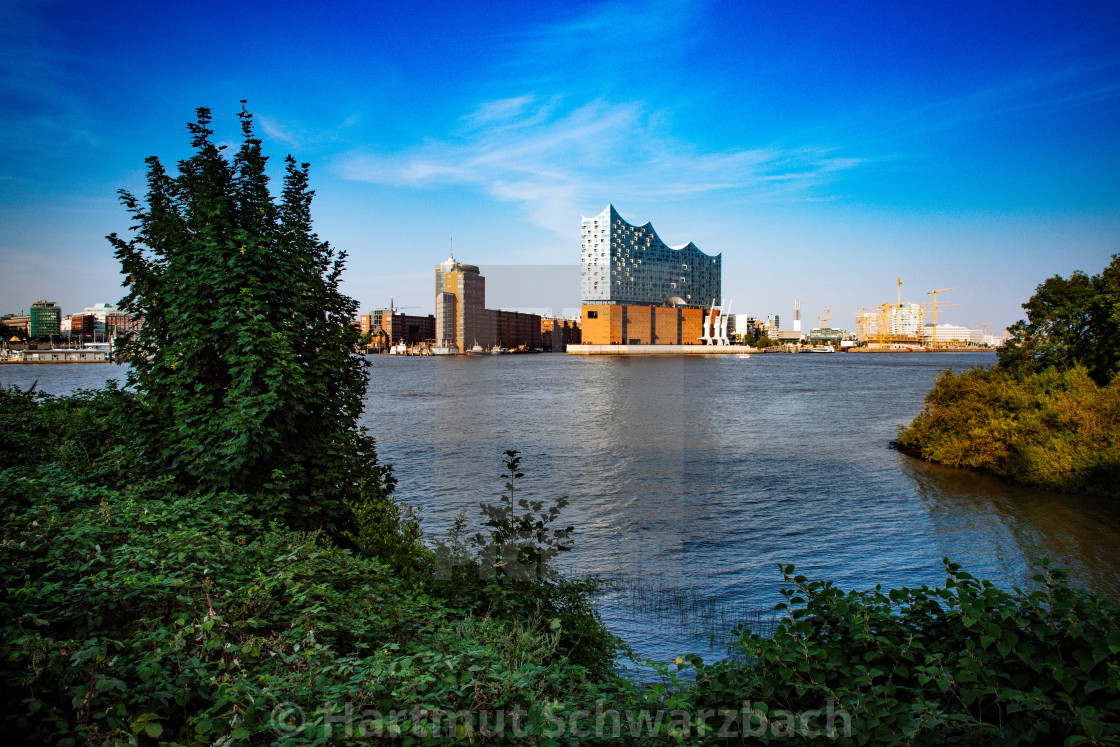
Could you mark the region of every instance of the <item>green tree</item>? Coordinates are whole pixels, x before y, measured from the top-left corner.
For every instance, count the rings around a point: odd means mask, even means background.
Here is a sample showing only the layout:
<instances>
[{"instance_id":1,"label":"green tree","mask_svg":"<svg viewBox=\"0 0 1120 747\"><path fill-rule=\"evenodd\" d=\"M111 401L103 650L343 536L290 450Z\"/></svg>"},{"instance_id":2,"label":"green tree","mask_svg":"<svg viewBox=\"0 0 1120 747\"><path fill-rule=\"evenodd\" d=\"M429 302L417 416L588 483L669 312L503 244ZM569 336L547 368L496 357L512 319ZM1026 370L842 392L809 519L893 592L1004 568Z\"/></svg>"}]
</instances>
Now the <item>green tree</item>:
<instances>
[{"instance_id":1,"label":"green tree","mask_svg":"<svg viewBox=\"0 0 1120 747\"><path fill-rule=\"evenodd\" d=\"M241 147L229 160L212 139L210 110L199 107L196 121L188 125L194 154L178 163L178 175L168 175L157 157L148 157L146 205L123 189L119 199L135 219L132 238L108 237L127 277L121 308L143 318L143 328L123 349L136 391L142 443L152 459L185 485L206 490L255 494L260 510L299 526L325 527L338 533L349 529L349 505L372 492L383 497L393 485L387 469L378 467L372 441L357 428L366 384L364 361L351 355L359 332L351 325L358 304L338 290L346 252L337 252L312 232L307 166L287 157L281 198L273 200L260 140L254 136L252 115L241 104Z\"/></svg>"},{"instance_id":2,"label":"green tree","mask_svg":"<svg viewBox=\"0 0 1120 747\"><path fill-rule=\"evenodd\" d=\"M1011 337L999 353L1000 364L1007 368L1023 372L1037 371L1049 367L1066 369L1083 364L1097 383L1105 385L1120 368L1120 254L1117 254L1101 274L1092 276L1080 271L1073 272L1068 279L1056 275L1038 286L1034 295L1023 306L1028 318L1009 327Z\"/></svg>"}]
</instances>

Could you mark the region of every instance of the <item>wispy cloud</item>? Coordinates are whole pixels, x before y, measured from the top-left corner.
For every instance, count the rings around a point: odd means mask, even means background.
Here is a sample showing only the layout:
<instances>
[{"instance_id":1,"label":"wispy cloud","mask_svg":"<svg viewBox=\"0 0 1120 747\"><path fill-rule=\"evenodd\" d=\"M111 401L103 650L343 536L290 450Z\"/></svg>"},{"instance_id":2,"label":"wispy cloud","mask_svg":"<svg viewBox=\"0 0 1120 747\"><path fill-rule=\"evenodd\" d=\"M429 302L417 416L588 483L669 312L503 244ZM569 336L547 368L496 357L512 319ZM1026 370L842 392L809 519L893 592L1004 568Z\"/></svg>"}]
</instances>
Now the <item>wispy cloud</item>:
<instances>
[{"instance_id":1,"label":"wispy cloud","mask_svg":"<svg viewBox=\"0 0 1120 747\"><path fill-rule=\"evenodd\" d=\"M792 149L758 148L714 152L666 133L660 117L637 102L610 103L599 99L571 107L558 97L542 99L526 95L484 103L462 118L459 129L445 139L425 141L403 152L389 153L373 150L355 150L343 155L336 164L336 172L347 179L418 188L461 185L477 188L500 200L520 204L536 224L565 234L571 231L571 215L605 199L621 201L629 197L679 199L719 192L738 192L746 198L802 198L843 171L859 165L860 159L840 157L825 147L805 147Z\"/></svg>"},{"instance_id":2,"label":"wispy cloud","mask_svg":"<svg viewBox=\"0 0 1120 747\"><path fill-rule=\"evenodd\" d=\"M290 130L283 127L273 119L266 117L260 117L260 126L264 133L270 138L284 143L293 147L298 147L300 143L300 139Z\"/></svg>"},{"instance_id":3,"label":"wispy cloud","mask_svg":"<svg viewBox=\"0 0 1120 747\"><path fill-rule=\"evenodd\" d=\"M1117 98L1120 94L1120 84L1116 77L1119 68L1116 64L1092 65L1071 63L1051 70L1030 73L991 82L963 92L956 96L932 101L901 113L890 129L894 136L913 137L920 133L936 132L974 126L976 123L1026 111L1059 111L1080 106L1086 106Z\"/></svg>"}]
</instances>

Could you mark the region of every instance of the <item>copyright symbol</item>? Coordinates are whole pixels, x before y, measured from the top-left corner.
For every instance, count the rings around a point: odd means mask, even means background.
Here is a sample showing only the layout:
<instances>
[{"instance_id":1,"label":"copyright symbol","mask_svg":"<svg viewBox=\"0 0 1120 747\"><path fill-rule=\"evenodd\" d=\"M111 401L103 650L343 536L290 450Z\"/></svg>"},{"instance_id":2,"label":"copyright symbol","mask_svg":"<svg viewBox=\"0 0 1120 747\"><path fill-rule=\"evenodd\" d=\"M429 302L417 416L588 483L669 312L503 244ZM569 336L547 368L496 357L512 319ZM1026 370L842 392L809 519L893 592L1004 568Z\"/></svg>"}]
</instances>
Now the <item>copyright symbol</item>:
<instances>
[{"instance_id":1,"label":"copyright symbol","mask_svg":"<svg viewBox=\"0 0 1120 747\"><path fill-rule=\"evenodd\" d=\"M292 734L301 730L305 723L306 716L303 710L299 705L289 702L282 702L274 706L271 712L271 725L274 732L279 735Z\"/></svg>"}]
</instances>

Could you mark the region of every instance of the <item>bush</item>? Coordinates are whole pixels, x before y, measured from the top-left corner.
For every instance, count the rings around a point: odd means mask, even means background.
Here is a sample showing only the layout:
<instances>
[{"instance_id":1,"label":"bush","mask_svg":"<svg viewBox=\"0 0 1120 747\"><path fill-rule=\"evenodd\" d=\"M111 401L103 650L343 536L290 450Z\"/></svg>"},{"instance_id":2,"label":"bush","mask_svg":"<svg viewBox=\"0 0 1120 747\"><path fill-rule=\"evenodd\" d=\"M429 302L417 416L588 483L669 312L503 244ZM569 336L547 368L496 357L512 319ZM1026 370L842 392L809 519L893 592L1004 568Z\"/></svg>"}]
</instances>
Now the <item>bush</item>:
<instances>
[{"instance_id":1,"label":"bush","mask_svg":"<svg viewBox=\"0 0 1120 747\"><path fill-rule=\"evenodd\" d=\"M241 146L230 160L212 140L209 109L198 108L196 122L189 124L193 154L178 164L178 174L169 175L155 156L148 158L146 205L123 189L120 198L135 222L130 239L109 235L129 290L120 307L143 319L143 326L121 353L131 365L129 379L137 393L133 423L148 459L183 487L255 495L254 510L303 529L326 528L337 540L354 527L348 505L381 488L370 481L377 469L364 469L373 444L357 427L366 385L365 361L352 355L359 335L352 323L358 304L338 290L345 259L313 233L308 168L288 155L280 200L271 197L260 140L254 136L252 115L241 109Z\"/></svg>"},{"instance_id":2,"label":"bush","mask_svg":"<svg viewBox=\"0 0 1120 747\"><path fill-rule=\"evenodd\" d=\"M486 610L490 614L522 620L538 620L557 635L557 650L576 664L586 668L592 679L613 679L616 654L623 648L621 641L604 627L594 603L594 597L605 588L604 582L594 578L569 579L557 572L553 562L559 553L570 551L574 527L556 528L552 527L568 500L564 496L546 508L543 502L519 496L518 482L524 477L518 450L505 451L505 492L500 494L498 504L480 503L486 531L466 536L466 516L461 514L446 540L437 541L434 548L437 577L436 591L458 604Z\"/></svg>"},{"instance_id":3,"label":"bush","mask_svg":"<svg viewBox=\"0 0 1120 747\"><path fill-rule=\"evenodd\" d=\"M776 608L788 614L770 639L745 631L738 640L742 658L707 664L692 656L680 664L695 671L695 685L687 694L687 706L697 713L700 709L740 711L746 702L754 721L734 730L735 740L814 744L823 737L841 744L913 745L968 744L1115 744L1120 738L1120 611L1113 604L1067 587L1064 573L1041 563L1033 580L1041 589L1004 592L945 561L947 579L943 587L845 593L829 582L811 581L784 567L786 601ZM720 720L710 720L712 743Z\"/></svg>"},{"instance_id":4,"label":"bush","mask_svg":"<svg viewBox=\"0 0 1120 747\"><path fill-rule=\"evenodd\" d=\"M901 427L896 445L904 451L924 459L955 467L979 468L1028 484L1059 490L1120 497L1120 375L1106 386L1098 386L1080 366L1065 370L1047 369L1034 373L1013 372L1001 367L942 373L927 396L925 409L908 427Z\"/></svg>"}]
</instances>

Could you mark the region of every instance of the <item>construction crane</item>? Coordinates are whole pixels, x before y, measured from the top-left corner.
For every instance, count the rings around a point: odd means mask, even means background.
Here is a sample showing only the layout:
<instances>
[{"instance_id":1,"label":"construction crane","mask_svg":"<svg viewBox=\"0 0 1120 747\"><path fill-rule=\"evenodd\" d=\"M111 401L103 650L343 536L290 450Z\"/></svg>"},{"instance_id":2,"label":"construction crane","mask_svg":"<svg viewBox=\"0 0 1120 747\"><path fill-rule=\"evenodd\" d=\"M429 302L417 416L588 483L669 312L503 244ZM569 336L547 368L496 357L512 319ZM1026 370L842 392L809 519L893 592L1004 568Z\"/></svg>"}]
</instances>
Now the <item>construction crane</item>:
<instances>
[{"instance_id":1,"label":"construction crane","mask_svg":"<svg viewBox=\"0 0 1120 747\"><path fill-rule=\"evenodd\" d=\"M937 320L939 305L937 298L938 293L954 290L956 287L949 287L927 292L927 295L933 295L933 305L934 329L936 334Z\"/></svg>"},{"instance_id":2,"label":"construction crane","mask_svg":"<svg viewBox=\"0 0 1120 747\"><path fill-rule=\"evenodd\" d=\"M823 326L822 328L830 328L830 312L841 307L828 307L824 309ZM818 318L819 324L821 319L819 316Z\"/></svg>"},{"instance_id":3,"label":"construction crane","mask_svg":"<svg viewBox=\"0 0 1120 747\"><path fill-rule=\"evenodd\" d=\"M885 303L876 308L879 312L879 344L886 344L889 325L889 318L896 307L892 307L889 303Z\"/></svg>"},{"instance_id":4,"label":"construction crane","mask_svg":"<svg viewBox=\"0 0 1120 747\"><path fill-rule=\"evenodd\" d=\"M871 323L874 318L872 312L875 307L858 307L855 312L856 320L856 335L859 340L865 342L869 341L871 330Z\"/></svg>"},{"instance_id":5,"label":"construction crane","mask_svg":"<svg viewBox=\"0 0 1120 747\"><path fill-rule=\"evenodd\" d=\"M933 305L934 315L935 320L932 335L932 341L936 347L937 341L937 323L936 321L938 309L952 307L962 305L959 303L942 303L938 302Z\"/></svg>"}]
</instances>

